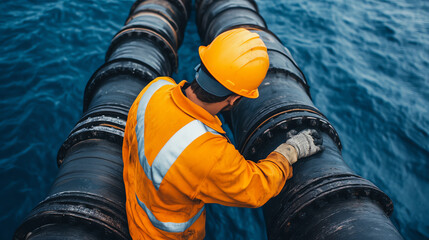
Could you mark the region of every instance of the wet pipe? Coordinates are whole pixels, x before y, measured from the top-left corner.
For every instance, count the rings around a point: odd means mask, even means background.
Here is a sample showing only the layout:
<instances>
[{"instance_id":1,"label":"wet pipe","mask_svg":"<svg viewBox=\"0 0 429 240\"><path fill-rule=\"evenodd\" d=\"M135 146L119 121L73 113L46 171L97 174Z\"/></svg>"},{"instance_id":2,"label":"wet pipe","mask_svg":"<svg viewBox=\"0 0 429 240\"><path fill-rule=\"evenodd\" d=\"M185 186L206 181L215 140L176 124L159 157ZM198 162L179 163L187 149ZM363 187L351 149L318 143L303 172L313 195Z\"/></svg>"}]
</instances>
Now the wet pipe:
<instances>
[{"instance_id":1,"label":"wet pipe","mask_svg":"<svg viewBox=\"0 0 429 240\"><path fill-rule=\"evenodd\" d=\"M191 0L139 0L134 3L124 27L115 35L107 52L105 62L92 76L86 86L84 96L83 115L71 132L59 150L57 160L59 172L47 198L35 207L15 232L14 239L88 239L130 239L125 210L125 193L122 176L122 143L128 111L134 100L147 83L159 76L170 76L178 65L177 51L182 41L191 6Z\"/></svg>"},{"instance_id":2,"label":"wet pipe","mask_svg":"<svg viewBox=\"0 0 429 240\"><path fill-rule=\"evenodd\" d=\"M288 51L274 33L269 31L263 18L259 15L256 3L251 0L196 0L198 31L204 44L208 44L218 35L224 31L239 27L243 27L259 34L267 46L270 62L270 67L265 79L259 88L260 94L259 99L243 99L231 113L224 116L233 131L238 149L246 158L256 160L264 158L280 144L285 141L287 131L294 129L298 131L307 128L315 128L322 132L325 150L321 153L299 161L294 166L294 177L288 181L280 194L268 202L263 208L269 239L403 239L389 219L393 209L393 205L389 197L369 181L355 174L344 162L341 155L341 144L338 134L328 120L312 103L308 84L304 75Z\"/></svg>"}]
</instances>

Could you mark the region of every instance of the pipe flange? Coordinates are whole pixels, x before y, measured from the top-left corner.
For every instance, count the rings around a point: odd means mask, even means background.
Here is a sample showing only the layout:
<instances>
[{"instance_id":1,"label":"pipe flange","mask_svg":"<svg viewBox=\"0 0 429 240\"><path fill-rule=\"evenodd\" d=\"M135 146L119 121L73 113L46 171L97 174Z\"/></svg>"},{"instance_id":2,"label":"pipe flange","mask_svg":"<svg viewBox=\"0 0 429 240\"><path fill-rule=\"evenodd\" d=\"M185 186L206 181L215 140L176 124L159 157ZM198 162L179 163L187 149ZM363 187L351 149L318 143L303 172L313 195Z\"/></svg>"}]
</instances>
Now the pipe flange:
<instances>
[{"instance_id":1,"label":"pipe flange","mask_svg":"<svg viewBox=\"0 0 429 240\"><path fill-rule=\"evenodd\" d=\"M138 60L121 58L110 61L104 64L92 75L85 88L83 106L83 111L86 112L92 99L94 91L99 88L99 87L104 81L110 77L115 76L122 74L128 74L135 77L141 81L145 81L148 83L156 77L155 73L156 71L146 64L139 62Z\"/></svg>"},{"instance_id":2,"label":"pipe flange","mask_svg":"<svg viewBox=\"0 0 429 240\"><path fill-rule=\"evenodd\" d=\"M332 199L346 199L358 197L367 197L378 202L388 216L393 212L393 205L390 199L379 189L371 182L355 174L345 173L347 174L338 174L326 175L316 179L312 179L308 182L301 185L304 187L298 189L294 188L293 190L293 194L287 194L287 191L292 189L282 189L286 192L280 196L282 196L281 200L284 204L280 210L279 208L279 215L289 216L296 212L300 212L300 209L314 202ZM322 204L316 204L315 209ZM281 212L287 212L287 214L281 214ZM294 199L293 196L300 196Z\"/></svg>"},{"instance_id":3,"label":"pipe flange","mask_svg":"<svg viewBox=\"0 0 429 240\"><path fill-rule=\"evenodd\" d=\"M311 216L310 212L314 212L329 205L335 204L336 202L353 199L367 199L378 204L385 213L389 216L393 213L393 203L389 197L379 189L367 180L355 175L350 175L348 176L342 176L350 179L335 179L336 176L328 176L335 181L323 183L325 185L312 186L312 194L306 194L300 199L293 202L283 202L280 209L277 212L277 216L272 217L278 222L281 222L280 227L273 231L271 234L272 239L276 239L280 236L288 236L288 232L296 226L299 226L306 223ZM339 184L334 183L339 181L348 181L345 185L343 183ZM285 216L285 219L279 219L279 216ZM292 210L289 208L295 208Z\"/></svg>"},{"instance_id":4,"label":"pipe flange","mask_svg":"<svg viewBox=\"0 0 429 240\"><path fill-rule=\"evenodd\" d=\"M100 116L110 116L108 117L123 119L121 120L126 121L127 119L129 109L122 105L114 104L110 104L106 105L99 105L86 111L80 119L89 118Z\"/></svg>"},{"instance_id":5,"label":"pipe flange","mask_svg":"<svg viewBox=\"0 0 429 240\"><path fill-rule=\"evenodd\" d=\"M103 234L103 239L121 239L125 240L130 239L127 224L125 209L118 203L116 203L104 197L86 192L62 192L50 196L37 205L16 231L15 236L16 239L26 239L31 236L32 232L37 229L52 224L59 224L63 223L70 224L76 224L96 227L101 234Z\"/></svg>"},{"instance_id":6,"label":"pipe flange","mask_svg":"<svg viewBox=\"0 0 429 240\"><path fill-rule=\"evenodd\" d=\"M249 127L249 135L248 133L246 139L242 144L240 141L239 145L241 150L242 151L249 141L251 137L255 134L257 130L262 128L263 126L267 126L266 122L274 118L277 119L282 115L289 114L293 114L293 116L300 116L295 113L297 112L301 112L305 115L302 116L314 116L308 114L313 114L317 117L318 116L327 123L326 116L322 113L316 108L311 106L300 104L295 104L291 105L281 106L274 105L266 108L266 111L263 111L254 118L259 120L251 122L251 127ZM283 128L287 125L284 124L285 120L281 119L278 127ZM314 121L311 121L311 126L315 125ZM329 124L320 124L327 127ZM259 116L270 116L262 118ZM286 128L283 130L287 130Z\"/></svg>"},{"instance_id":7,"label":"pipe flange","mask_svg":"<svg viewBox=\"0 0 429 240\"><path fill-rule=\"evenodd\" d=\"M173 71L176 71L178 64L178 58L177 53L174 48L169 42L169 41L162 36L156 32L149 29L143 28L128 28L125 26L122 30L117 33L112 40L110 45L106 54L105 60L107 61L114 50L121 42L127 39L132 38L145 38L154 41L164 52L167 56L169 60L173 60ZM160 72L159 75L163 75Z\"/></svg>"},{"instance_id":8,"label":"pipe flange","mask_svg":"<svg viewBox=\"0 0 429 240\"><path fill-rule=\"evenodd\" d=\"M175 6L179 13L184 13L184 21L186 25L186 21L187 22L191 6L190 7L190 2L187 0L183 0L187 2L185 3L181 0L166 0L170 3L174 6ZM131 17L134 13L135 15L134 11L138 8L139 5L145 1L146 0L137 0L132 6L131 8L128 16L127 19Z\"/></svg>"},{"instance_id":9,"label":"pipe flange","mask_svg":"<svg viewBox=\"0 0 429 240\"><path fill-rule=\"evenodd\" d=\"M177 51L179 44L179 39L177 31L171 23L161 15L156 13L148 12L141 12L140 14L134 15L132 16L134 17L129 19L131 20L136 20L136 22L130 23L126 25L123 29L130 29L135 28L148 29L155 32L159 34L165 39L172 45L174 45L173 47L175 51ZM140 17L155 17L155 15L158 20L162 22L166 28L160 27L160 25L157 29L154 25L158 27L159 21L158 24L153 19L149 20L152 24L152 26L142 21L138 21Z\"/></svg>"},{"instance_id":10,"label":"pipe flange","mask_svg":"<svg viewBox=\"0 0 429 240\"><path fill-rule=\"evenodd\" d=\"M124 132L125 130L126 122L127 121L122 119L103 115L99 115L101 116L86 116L82 118L81 119L72 130L70 135L84 128L90 128L96 126L102 126L111 127Z\"/></svg>"},{"instance_id":11,"label":"pipe flange","mask_svg":"<svg viewBox=\"0 0 429 240\"><path fill-rule=\"evenodd\" d=\"M179 44L178 45L181 43L183 36L180 35L181 32L179 27L178 25L169 15L162 11L157 9L144 9L144 10L136 12L135 14L128 18L125 24L126 25L128 25L129 22L141 13L151 13L156 14L161 16L171 25L178 36L178 37L181 36L178 40Z\"/></svg>"},{"instance_id":12,"label":"pipe flange","mask_svg":"<svg viewBox=\"0 0 429 240\"><path fill-rule=\"evenodd\" d=\"M122 146L124 134L124 130L119 130L118 128L107 125L101 126L94 126L86 128L82 128L74 132L72 132L60 148L57 155L57 164L59 168L63 162L68 150L73 146L80 142L90 139L102 139Z\"/></svg>"},{"instance_id":13,"label":"pipe flange","mask_svg":"<svg viewBox=\"0 0 429 240\"><path fill-rule=\"evenodd\" d=\"M342 145L338 134L332 125L325 119L318 115L300 110L300 111L285 113L271 119L255 130L241 148L240 152L249 159L254 159L257 155L259 147L263 147L265 142L271 139L278 134L284 134L286 139L286 133L291 130L294 129L298 131L308 128L312 128L317 129L329 135L336 144L339 150L342 151ZM304 112L306 116L302 116Z\"/></svg>"},{"instance_id":14,"label":"pipe flange","mask_svg":"<svg viewBox=\"0 0 429 240\"><path fill-rule=\"evenodd\" d=\"M301 84L305 90L308 96L312 99L310 92L310 86L309 86L305 76L298 66L293 62L291 58L284 53L279 51L275 50L268 49L268 53L272 52L274 53L278 53L280 54L289 60L298 71L297 73L294 72L289 70L289 69L284 66L276 66L271 62L270 61L270 66L266 74L271 73L283 73L287 75L292 77L293 79Z\"/></svg>"}]
</instances>

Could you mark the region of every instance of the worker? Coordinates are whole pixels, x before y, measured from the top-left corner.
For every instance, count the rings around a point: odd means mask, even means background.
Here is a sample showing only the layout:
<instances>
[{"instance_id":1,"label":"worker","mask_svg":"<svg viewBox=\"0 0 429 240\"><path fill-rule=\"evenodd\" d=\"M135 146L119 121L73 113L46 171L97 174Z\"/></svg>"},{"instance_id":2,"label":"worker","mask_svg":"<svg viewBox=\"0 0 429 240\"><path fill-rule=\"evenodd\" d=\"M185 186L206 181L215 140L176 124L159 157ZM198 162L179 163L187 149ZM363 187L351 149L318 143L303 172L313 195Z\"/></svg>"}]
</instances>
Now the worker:
<instances>
[{"instance_id":1,"label":"worker","mask_svg":"<svg viewBox=\"0 0 429 240\"><path fill-rule=\"evenodd\" d=\"M200 65L196 69L195 79L190 83L183 81L177 84L170 77L159 77L148 84L140 93L130 109L126 125L123 147L124 170L123 174L126 192L126 209L130 233L133 239L203 239L205 235L205 203L214 203L230 206L255 208L263 205L271 198L279 194L288 178L292 178L292 166L297 160L311 155L321 150L321 139L315 130L304 130L292 136L265 158L256 163L245 159L235 148L228 139L216 114L230 109L242 98L258 98L258 87L266 75L269 65L269 60L266 47L258 35L243 28L239 28L222 33L210 44L199 48Z\"/></svg>"}]
</instances>

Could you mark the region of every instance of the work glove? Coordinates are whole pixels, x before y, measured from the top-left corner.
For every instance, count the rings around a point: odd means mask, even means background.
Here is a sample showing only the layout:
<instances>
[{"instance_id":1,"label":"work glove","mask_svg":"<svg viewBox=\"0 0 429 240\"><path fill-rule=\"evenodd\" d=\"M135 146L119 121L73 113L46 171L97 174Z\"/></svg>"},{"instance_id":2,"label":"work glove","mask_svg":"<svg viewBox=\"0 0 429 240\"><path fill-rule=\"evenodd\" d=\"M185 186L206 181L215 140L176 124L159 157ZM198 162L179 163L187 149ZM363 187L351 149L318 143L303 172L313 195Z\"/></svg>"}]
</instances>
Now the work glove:
<instances>
[{"instance_id":1,"label":"work glove","mask_svg":"<svg viewBox=\"0 0 429 240\"><path fill-rule=\"evenodd\" d=\"M305 129L297 134L295 130L288 132L287 136L288 140L275 149L274 151L278 152L284 156L288 160L291 165L297 161L298 159L310 156L322 150L323 148L322 146L323 140L319 133L313 129Z\"/></svg>"}]
</instances>

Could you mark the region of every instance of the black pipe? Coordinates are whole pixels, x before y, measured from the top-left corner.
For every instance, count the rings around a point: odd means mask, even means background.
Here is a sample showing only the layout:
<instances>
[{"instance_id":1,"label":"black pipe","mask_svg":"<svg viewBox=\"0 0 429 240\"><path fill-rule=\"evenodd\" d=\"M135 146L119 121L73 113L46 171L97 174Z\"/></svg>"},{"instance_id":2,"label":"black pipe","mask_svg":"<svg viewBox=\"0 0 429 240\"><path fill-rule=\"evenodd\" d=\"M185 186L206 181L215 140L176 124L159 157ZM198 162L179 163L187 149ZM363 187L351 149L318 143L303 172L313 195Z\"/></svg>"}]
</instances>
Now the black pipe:
<instances>
[{"instance_id":1,"label":"black pipe","mask_svg":"<svg viewBox=\"0 0 429 240\"><path fill-rule=\"evenodd\" d=\"M369 181L355 174L344 162L341 155L341 142L337 133L327 119L312 103L306 78L293 59L290 53L276 36L268 30L253 1L240 0L228 1L197 0L197 24L203 44L208 44L220 33L233 28L243 27L259 34L267 47L270 60L270 66L266 77L259 88L260 96L256 99L244 99L229 113L224 116L234 135L237 147L247 159L257 160L264 158L280 144L286 141L286 133L292 129L298 131L308 128L318 129L322 134L325 150L321 153L299 161L294 166L294 177L288 181L280 194L264 205L263 210L269 239L403 239L388 218L393 210L393 205L389 197Z\"/></svg>"},{"instance_id":2,"label":"black pipe","mask_svg":"<svg viewBox=\"0 0 429 240\"><path fill-rule=\"evenodd\" d=\"M178 35L179 39L179 47L182 42L188 17L191 11L191 0L169 0L165 1L151 0L137 0L131 8L126 25L132 15L136 15L142 12L150 12L159 14L163 16L173 27Z\"/></svg>"},{"instance_id":3,"label":"black pipe","mask_svg":"<svg viewBox=\"0 0 429 240\"><path fill-rule=\"evenodd\" d=\"M86 85L83 104L83 115L60 148L57 158L59 172L47 198L36 206L15 232L14 239L130 239L125 210L125 192L122 173L123 166L122 157L122 144L128 111L134 100L147 83L159 76L170 76L177 67L177 51L183 39L183 35L190 9L191 0L147 0L149 1L135 1L125 26L114 37L106 54L106 61L92 76Z\"/></svg>"},{"instance_id":4,"label":"black pipe","mask_svg":"<svg viewBox=\"0 0 429 240\"><path fill-rule=\"evenodd\" d=\"M257 5L254 1L236 0L224 1L196 1L197 8L197 20L198 20L197 25L201 39L204 45L208 44L219 34L227 30L241 26L246 27L260 28L265 29L266 25L265 21L258 13ZM201 9L205 9L202 11L198 11Z\"/></svg>"},{"instance_id":5,"label":"black pipe","mask_svg":"<svg viewBox=\"0 0 429 240\"><path fill-rule=\"evenodd\" d=\"M15 234L15 239L42 239L51 238L80 239L85 237L89 239L129 239L123 198L125 194L121 177L122 173L121 162L117 160L121 158L121 147L117 144L112 143L103 139L89 139L78 142L68 149L67 155L61 166L56 179L46 199L40 203L32 211L25 221L18 229ZM80 234L76 236L73 234L76 230Z\"/></svg>"}]
</instances>

